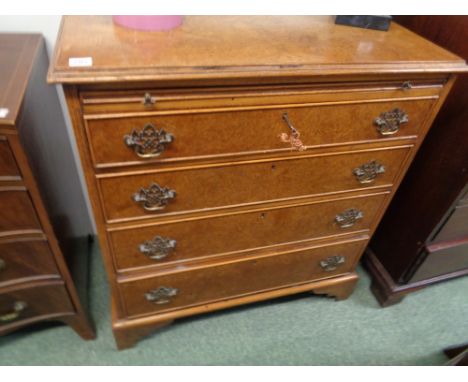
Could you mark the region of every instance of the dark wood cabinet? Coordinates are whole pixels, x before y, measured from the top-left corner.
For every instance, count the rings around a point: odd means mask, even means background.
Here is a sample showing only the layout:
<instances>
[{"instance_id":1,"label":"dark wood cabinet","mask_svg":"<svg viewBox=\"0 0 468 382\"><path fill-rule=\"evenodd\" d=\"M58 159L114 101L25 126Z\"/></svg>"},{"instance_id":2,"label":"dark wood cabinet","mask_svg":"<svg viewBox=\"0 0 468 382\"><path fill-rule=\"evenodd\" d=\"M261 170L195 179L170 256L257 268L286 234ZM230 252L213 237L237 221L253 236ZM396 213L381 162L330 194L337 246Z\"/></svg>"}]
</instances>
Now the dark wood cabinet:
<instances>
[{"instance_id":1,"label":"dark wood cabinet","mask_svg":"<svg viewBox=\"0 0 468 382\"><path fill-rule=\"evenodd\" d=\"M468 274L468 81L468 77L462 73L454 86L418 153L371 241L365 261L373 279L372 289L383 306L398 302L408 293L436 282ZM421 35L468 60L468 16L400 16L396 20Z\"/></svg>"},{"instance_id":2,"label":"dark wood cabinet","mask_svg":"<svg viewBox=\"0 0 468 382\"><path fill-rule=\"evenodd\" d=\"M95 335L83 309L64 257L58 236L54 232L48 210L43 199L53 200L44 183L33 168L41 167L49 153L31 147L44 149L44 145L36 141L37 129L63 127L54 124L50 94L56 91L46 85L48 61L42 36L29 34L0 34L0 336L27 325L47 320L62 321L68 324L84 339L92 339Z\"/></svg>"}]
</instances>

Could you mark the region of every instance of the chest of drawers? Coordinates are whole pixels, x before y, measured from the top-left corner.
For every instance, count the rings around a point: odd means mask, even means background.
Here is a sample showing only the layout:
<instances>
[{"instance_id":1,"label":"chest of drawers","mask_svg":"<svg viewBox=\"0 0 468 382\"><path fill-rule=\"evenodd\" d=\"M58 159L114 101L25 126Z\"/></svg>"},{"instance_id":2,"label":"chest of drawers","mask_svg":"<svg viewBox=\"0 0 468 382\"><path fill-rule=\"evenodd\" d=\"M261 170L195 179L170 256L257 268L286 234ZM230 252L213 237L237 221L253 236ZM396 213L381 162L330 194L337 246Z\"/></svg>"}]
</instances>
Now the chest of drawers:
<instances>
[{"instance_id":1,"label":"chest of drawers","mask_svg":"<svg viewBox=\"0 0 468 382\"><path fill-rule=\"evenodd\" d=\"M186 17L181 27L167 33L130 31L113 25L110 17L65 17L48 77L51 82L63 83L94 211L102 251L112 289L113 329L119 349L132 346L139 338L177 318L299 292L310 291L343 299L349 296L357 279L354 269L391 198L453 82L455 73L466 70L463 60L394 24L389 32L369 31L334 25L332 17ZM87 67L69 67L74 58L86 58Z\"/></svg>"},{"instance_id":2,"label":"chest of drawers","mask_svg":"<svg viewBox=\"0 0 468 382\"><path fill-rule=\"evenodd\" d=\"M57 120L56 110L60 111L56 91L45 83L48 61L43 40L40 35L20 34L0 34L0 335L9 333L24 326L47 320L56 320L68 323L83 339L92 339L95 335L83 309L69 271L59 241L53 229L48 209L44 203L45 195L50 202L55 199L45 192L44 184L34 169L43 165L45 153L27 148L43 146L38 142L39 130L44 130L44 124L49 124L52 129L63 121L63 115ZM42 108L47 108L47 115L37 111Z\"/></svg>"}]
</instances>

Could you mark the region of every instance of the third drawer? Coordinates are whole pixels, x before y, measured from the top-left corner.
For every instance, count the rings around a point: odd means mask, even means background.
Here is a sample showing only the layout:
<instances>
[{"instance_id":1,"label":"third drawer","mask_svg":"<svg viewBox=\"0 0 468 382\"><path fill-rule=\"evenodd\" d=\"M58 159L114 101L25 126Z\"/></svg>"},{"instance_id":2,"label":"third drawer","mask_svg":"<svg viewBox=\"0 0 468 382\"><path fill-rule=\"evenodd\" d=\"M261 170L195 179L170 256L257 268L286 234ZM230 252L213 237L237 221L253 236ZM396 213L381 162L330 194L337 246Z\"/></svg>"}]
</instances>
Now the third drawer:
<instances>
[{"instance_id":1,"label":"third drawer","mask_svg":"<svg viewBox=\"0 0 468 382\"><path fill-rule=\"evenodd\" d=\"M247 252L264 247L282 244L287 244L316 238L341 235L370 229L387 198L389 192L382 192L337 199L331 198L325 201L305 201L282 207L277 206L209 218L185 219L167 223L158 223L123 229L109 228L108 235L117 269L124 270L147 267L158 267L177 262L202 258L209 256L237 252Z\"/></svg>"}]
</instances>

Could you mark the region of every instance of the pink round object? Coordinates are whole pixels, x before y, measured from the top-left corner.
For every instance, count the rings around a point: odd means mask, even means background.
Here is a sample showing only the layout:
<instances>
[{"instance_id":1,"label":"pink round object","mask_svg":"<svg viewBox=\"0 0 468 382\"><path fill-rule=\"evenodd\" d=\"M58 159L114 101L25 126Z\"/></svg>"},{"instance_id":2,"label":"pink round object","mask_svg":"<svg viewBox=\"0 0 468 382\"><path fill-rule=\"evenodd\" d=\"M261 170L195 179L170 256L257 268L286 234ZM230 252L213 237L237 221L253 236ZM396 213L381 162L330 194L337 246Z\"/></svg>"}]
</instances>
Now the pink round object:
<instances>
[{"instance_id":1,"label":"pink round object","mask_svg":"<svg viewBox=\"0 0 468 382\"><path fill-rule=\"evenodd\" d=\"M122 15L118 16L113 16L113 21L117 24L124 27L134 29L148 31L156 31L169 30L178 27L182 22L182 16L171 16L167 15L157 16L129 15Z\"/></svg>"}]
</instances>

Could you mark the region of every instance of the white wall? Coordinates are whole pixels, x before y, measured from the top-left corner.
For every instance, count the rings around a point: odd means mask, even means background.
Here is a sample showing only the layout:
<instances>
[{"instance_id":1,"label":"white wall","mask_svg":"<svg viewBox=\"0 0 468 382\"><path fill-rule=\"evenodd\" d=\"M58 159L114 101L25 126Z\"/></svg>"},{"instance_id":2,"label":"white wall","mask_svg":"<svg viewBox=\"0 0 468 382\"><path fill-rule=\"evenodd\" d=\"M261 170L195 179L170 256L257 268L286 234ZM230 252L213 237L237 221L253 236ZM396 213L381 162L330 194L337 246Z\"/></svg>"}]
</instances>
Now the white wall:
<instances>
[{"instance_id":1,"label":"white wall","mask_svg":"<svg viewBox=\"0 0 468 382\"><path fill-rule=\"evenodd\" d=\"M41 33L45 38L49 59L52 57L61 20L61 15L35 16L8 16L0 15L0 32L29 33ZM96 227L92 216L90 203L86 189L83 173L80 162L77 148L75 143L73 129L70 121L63 91L62 86L56 86L59 99L63 112L71 150L77 165L79 181L81 186L81 196L86 204L87 209L84 213L88 213L89 227L74 227L75 234L81 236L90 233L96 233ZM82 210L75 213L83 213ZM71 220L74 217L70 216Z\"/></svg>"},{"instance_id":2,"label":"white wall","mask_svg":"<svg viewBox=\"0 0 468 382\"><path fill-rule=\"evenodd\" d=\"M51 57L60 25L61 16L57 15L39 16L8 16L0 15L0 32L19 32L42 33L46 40L49 57Z\"/></svg>"}]
</instances>

